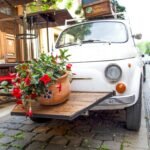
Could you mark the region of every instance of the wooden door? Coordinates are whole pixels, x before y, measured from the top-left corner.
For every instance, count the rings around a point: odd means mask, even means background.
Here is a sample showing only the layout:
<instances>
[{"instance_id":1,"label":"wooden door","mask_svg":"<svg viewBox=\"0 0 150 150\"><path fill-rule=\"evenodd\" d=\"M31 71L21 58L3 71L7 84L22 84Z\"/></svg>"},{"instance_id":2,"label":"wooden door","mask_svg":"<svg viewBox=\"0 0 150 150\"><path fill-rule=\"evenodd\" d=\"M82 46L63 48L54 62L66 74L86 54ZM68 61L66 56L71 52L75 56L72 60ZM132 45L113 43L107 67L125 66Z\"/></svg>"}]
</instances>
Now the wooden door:
<instances>
[{"instance_id":1,"label":"wooden door","mask_svg":"<svg viewBox=\"0 0 150 150\"><path fill-rule=\"evenodd\" d=\"M5 54L4 49L4 39L3 28L4 28L2 23L0 23L0 62L3 62L4 60L4 52Z\"/></svg>"},{"instance_id":2,"label":"wooden door","mask_svg":"<svg viewBox=\"0 0 150 150\"><path fill-rule=\"evenodd\" d=\"M6 62L16 62L16 43L15 36L11 34L5 34L5 45L6 49L5 51L6 57L5 55Z\"/></svg>"},{"instance_id":3,"label":"wooden door","mask_svg":"<svg viewBox=\"0 0 150 150\"><path fill-rule=\"evenodd\" d=\"M12 21L13 22L8 21L10 22L2 22L0 26L0 35L1 41L0 39L1 44L0 51L1 51L0 55L0 59L5 59L6 64L8 61L8 63L12 62L16 62L16 42L15 37L16 33L17 29L16 31L16 26L14 22Z\"/></svg>"}]
</instances>

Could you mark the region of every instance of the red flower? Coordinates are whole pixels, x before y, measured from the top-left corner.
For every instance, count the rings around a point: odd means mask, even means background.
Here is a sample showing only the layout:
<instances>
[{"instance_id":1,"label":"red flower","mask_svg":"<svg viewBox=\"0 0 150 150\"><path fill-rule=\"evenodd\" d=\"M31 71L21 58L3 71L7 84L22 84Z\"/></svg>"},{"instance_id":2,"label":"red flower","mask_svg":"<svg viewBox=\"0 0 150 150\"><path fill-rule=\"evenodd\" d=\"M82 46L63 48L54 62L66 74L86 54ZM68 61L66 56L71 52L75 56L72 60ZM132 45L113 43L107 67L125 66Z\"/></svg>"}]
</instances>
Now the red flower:
<instances>
[{"instance_id":1,"label":"red flower","mask_svg":"<svg viewBox=\"0 0 150 150\"><path fill-rule=\"evenodd\" d=\"M20 99L15 103L18 105L22 104L22 100Z\"/></svg>"},{"instance_id":2,"label":"red flower","mask_svg":"<svg viewBox=\"0 0 150 150\"><path fill-rule=\"evenodd\" d=\"M26 112L26 115L30 117L33 115L31 106L30 105L28 112Z\"/></svg>"},{"instance_id":3,"label":"red flower","mask_svg":"<svg viewBox=\"0 0 150 150\"><path fill-rule=\"evenodd\" d=\"M26 77L24 81L25 82L27 86L29 86L31 82L31 79L28 77Z\"/></svg>"},{"instance_id":4,"label":"red flower","mask_svg":"<svg viewBox=\"0 0 150 150\"><path fill-rule=\"evenodd\" d=\"M61 92L62 88L62 86L60 82L56 87L60 90L58 91Z\"/></svg>"},{"instance_id":5,"label":"red flower","mask_svg":"<svg viewBox=\"0 0 150 150\"><path fill-rule=\"evenodd\" d=\"M26 99L30 99L30 96L28 95L25 96Z\"/></svg>"},{"instance_id":6,"label":"red flower","mask_svg":"<svg viewBox=\"0 0 150 150\"><path fill-rule=\"evenodd\" d=\"M13 88L12 95L18 99L22 98L21 97L21 90L18 88Z\"/></svg>"},{"instance_id":7,"label":"red flower","mask_svg":"<svg viewBox=\"0 0 150 150\"><path fill-rule=\"evenodd\" d=\"M52 80L51 79L46 73L45 75L40 78L39 80L43 82L44 82L45 85Z\"/></svg>"},{"instance_id":8,"label":"red flower","mask_svg":"<svg viewBox=\"0 0 150 150\"><path fill-rule=\"evenodd\" d=\"M67 70L70 71L71 71L72 64L67 64L66 67Z\"/></svg>"},{"instance_id":9,"label":"red flower","mask_svg":"<svg viewBox=\"0 0 150 150\"><path fill-rule=\"evenodd\" d=\"M34 99L38 96L34 93L31 94L31 99Z\"/></svg>"},{"instance_id":10,"label":"red flower","mask_svg":"<svg viewBox=\"0 0 150 150\"><path fill-rule=\"evenodd\" d=\"M19 76L15 76L17 77L13 80L13 83L21 83L21 78Z\"/></svg>"}]
</instances>

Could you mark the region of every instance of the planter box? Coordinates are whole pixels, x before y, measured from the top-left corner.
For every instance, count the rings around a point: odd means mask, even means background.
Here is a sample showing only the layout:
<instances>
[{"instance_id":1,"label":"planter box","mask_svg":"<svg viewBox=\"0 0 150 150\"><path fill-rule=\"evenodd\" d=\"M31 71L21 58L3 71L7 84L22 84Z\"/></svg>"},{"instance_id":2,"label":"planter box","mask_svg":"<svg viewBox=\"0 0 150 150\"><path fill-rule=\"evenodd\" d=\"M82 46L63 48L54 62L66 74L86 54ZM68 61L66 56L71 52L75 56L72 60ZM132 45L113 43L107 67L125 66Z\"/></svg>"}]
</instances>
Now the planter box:
<instances>
[{"instance_id":1,"label":"planter box","mask_svg":"<svg viewBox=\"0 0 150 150\"><path fill-rule=\"evenodd\" d=\"M86 19L87 18L92 18L90 19L103 16L108 15L110 15L110 17L113 13L113 6L111 2L109 1L111 0L100 0L96 1L90 0L89 1L85 3L83 0L83 4L82 2L83 6L83 7Z\"/></svg>"}]
</instances>

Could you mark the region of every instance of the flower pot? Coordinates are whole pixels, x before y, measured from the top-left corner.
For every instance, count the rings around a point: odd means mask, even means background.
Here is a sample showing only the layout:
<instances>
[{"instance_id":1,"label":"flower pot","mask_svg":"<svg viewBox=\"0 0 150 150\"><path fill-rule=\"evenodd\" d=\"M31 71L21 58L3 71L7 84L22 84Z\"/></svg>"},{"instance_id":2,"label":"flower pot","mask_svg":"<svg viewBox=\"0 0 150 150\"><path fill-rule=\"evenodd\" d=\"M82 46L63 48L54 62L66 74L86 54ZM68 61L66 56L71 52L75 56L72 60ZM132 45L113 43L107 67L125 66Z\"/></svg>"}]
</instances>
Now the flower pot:
<instances>
[{"instance_id":1,"label":"flower pot","mask_svg":"<svg viewBox=\"0 0 150 150\"><path fill-rule=\"evenodd\" d=\"M45 95L43 95L38 99L41 105L55 105L65 102L67 100L68 100L71 89L70 83L69 80L67 72L66 74L59 78L58 78L57 82L49 87L46 92Z\"/></svg>"}]
</instances>

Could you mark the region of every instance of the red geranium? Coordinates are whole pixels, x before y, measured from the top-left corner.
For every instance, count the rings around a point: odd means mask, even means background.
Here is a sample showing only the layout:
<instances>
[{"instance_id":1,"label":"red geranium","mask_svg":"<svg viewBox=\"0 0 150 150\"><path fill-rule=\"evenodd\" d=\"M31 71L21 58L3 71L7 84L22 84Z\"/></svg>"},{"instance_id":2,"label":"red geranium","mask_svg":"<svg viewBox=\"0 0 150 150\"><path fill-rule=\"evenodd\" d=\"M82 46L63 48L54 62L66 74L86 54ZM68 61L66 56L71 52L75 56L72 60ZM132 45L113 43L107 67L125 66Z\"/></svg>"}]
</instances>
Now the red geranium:
<instances>
[{"instance_id":1,"label":"red geranium","mask_svg":"<svg viewBox=\"0 0 150 150\"><path fill-rule=\"evenodd\" d=\"M31 106L30 106L28 111L26 112L26 116L32 117L32 115L33 115Z\"/></svg>"},{"instance_id":2,"label":"red geranium","mask_svg":"<svg viewBox=\"0 0 150 150\"><path fill-rule=\"evenodd\" d=\"M37 94L36 93L32 93L31 95L31 99L35 99L37 96Z\"/></svg>"},{"instance_id":3,"label":"red geranium","mask_svg":"<svg viewBox=\"0 0 150 150\"><path fill-rule=\"evenodd\" d=\"M26 77L24 81L25 82L27 86L29 86L31 82L31 79L28 77Z\"/></svg>"},{"instance_id":4,"label":"red geranium","mask_svg":"<svg viewBox=\"0 0 150 150\"><path fill-rule=\"evenodd\" d=\"M21 97L21 90L18 88L13 88L12 95L16 97L18 99L22 98Z\"/></svg>"},{"instance_id":5,"label":"red geranium","mask_svg":"<svg viewBox=\"0 0 150 150\"><path fill-rule=\"evenodd\" d=\"M51 79L46 73L45 75L40 78L39 80L43 82L44 82L45 85L52 80Z\"/></svg>"},{"instance_id":6,"label":"red geranium","mask_svg":"<svg viewBox=\"0 0 150 150\"><path fill-rule=\"evenodd\" d=\"M69 72L71 70L72 64L67 64L66 67L66 68Z\"/></svg>"},{"instance_id":7,"label":"red geranium","mask_svg":"<svg viewBox=\"0 0 150 150\"><path fill-rule=\"evenodd\" d=\"M23 104L21 99L17 100L16 104L18 105Z\"/></svg>"},{"instance_id":8,"label":"red geranium","mask_svg":"<svg viewBox=\"0 0 150 150\"><path fill-rule=\"evenodd\" d=\"M32 101L37 102L38 102L38 98L39 98L46 95L46 96L51 97L52 92L48 90L49 87L54 85L60 93L63 89L63 84L59 83L57 82L59 82L58 78L65 75L67 73L69 80L71 79L72 75L71 69L72 65L68 63L66 66L66 64L70 55L67 54L67 49L60 49L59 54L54 56L55 55L48 55L44 53L42 53L40 57L38 59L32 60L28 63L28 62L18 64L15 68L16 68L16 74L12 74L8 75L12 78L13 76L12 83L11 83L13 86L12 95L19 100L17 102L18 105L22 104L21 108L25 111L27 116L32 117Z\"/></svg>"}]
</instances>

